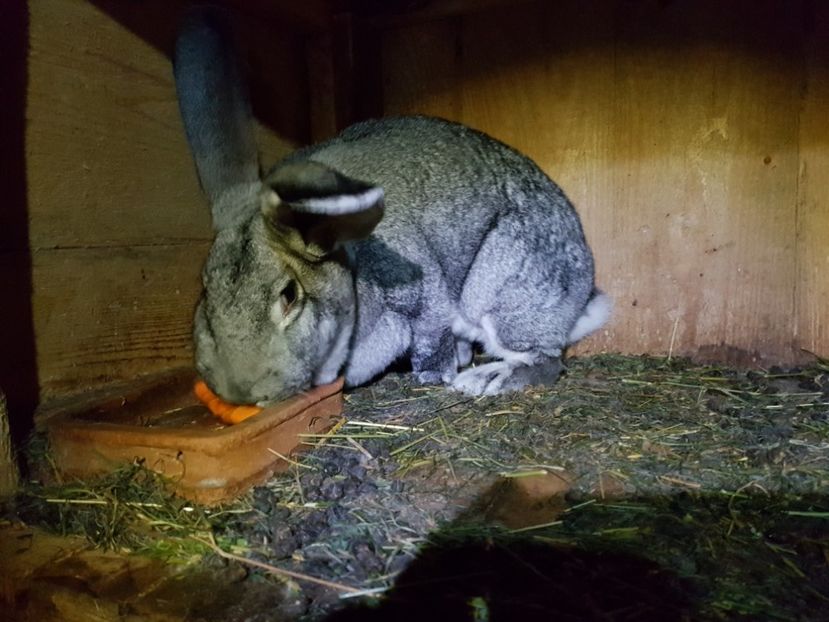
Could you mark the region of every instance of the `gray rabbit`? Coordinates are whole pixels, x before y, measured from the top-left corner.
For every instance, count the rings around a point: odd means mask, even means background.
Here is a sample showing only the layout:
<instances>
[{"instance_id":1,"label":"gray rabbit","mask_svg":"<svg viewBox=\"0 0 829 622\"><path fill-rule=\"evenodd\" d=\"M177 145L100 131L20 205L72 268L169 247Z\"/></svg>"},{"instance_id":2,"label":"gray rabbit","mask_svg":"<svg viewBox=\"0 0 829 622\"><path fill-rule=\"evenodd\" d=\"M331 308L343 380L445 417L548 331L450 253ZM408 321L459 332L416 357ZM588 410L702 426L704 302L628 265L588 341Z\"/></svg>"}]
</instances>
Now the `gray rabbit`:
<instances>
[{"instance_id":1,"label":"gray rabbit","mask_svg":"<svg viewBox=\"0 0 829 622\"><path fill-rule=\"evenodd\" d=\"M174 66L180 108L202 186L210 202L216 237L203 271L204 293L195 315L196 366L200 374L219 395L232 402L269 404L314 385L332 382L341 372L351 387L368 381L399 359L408 359L419 382L442 382L468 395L495 394L557 380L562 350L601 326L610 314L610 301L594 287L594 265L578 216L563 192L529 159L487 135L455 123L428 117L400 117L358 123L328 142L301 149L261 177L248 100L229 32L221 15L204 9L190 13L177 42ZM495 360L468 369L476 342Z\"/></svg>"}]
</instances>

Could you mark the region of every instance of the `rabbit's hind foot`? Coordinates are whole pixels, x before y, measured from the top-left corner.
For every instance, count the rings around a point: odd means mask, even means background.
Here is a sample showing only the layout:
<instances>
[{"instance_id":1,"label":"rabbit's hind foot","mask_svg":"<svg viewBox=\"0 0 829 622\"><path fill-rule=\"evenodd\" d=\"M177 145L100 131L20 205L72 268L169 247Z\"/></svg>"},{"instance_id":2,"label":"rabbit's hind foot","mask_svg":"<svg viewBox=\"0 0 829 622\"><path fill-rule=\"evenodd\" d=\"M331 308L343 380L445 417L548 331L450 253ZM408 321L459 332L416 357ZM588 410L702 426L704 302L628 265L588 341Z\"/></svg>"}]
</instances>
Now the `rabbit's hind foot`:
<instances>
[{"instance_id":1,"label":"rabbit's hind foot","mask_svg":"<svg viewBox=\"0 0 829 622\"><path fill-rule=\"evenodd\" d=\"M531 365L501 360L483 364L463 371L452 381L451 387L455 390L468 395L496 395L521 390L528 386L552 386L558 378L562 369L560 358L548 358L544 360Z\"/></svg>"}]
</instances>

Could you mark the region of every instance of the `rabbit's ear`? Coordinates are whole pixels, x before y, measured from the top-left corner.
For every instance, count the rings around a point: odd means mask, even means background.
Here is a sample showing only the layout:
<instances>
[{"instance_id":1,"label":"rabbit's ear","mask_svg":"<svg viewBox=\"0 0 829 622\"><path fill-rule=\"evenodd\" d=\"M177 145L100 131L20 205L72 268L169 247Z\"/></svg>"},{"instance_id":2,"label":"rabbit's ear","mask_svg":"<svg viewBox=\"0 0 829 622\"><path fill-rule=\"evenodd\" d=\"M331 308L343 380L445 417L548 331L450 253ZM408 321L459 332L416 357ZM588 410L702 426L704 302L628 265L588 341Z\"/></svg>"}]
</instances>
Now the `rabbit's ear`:
<instances>
[{"instance_id":1,"label":"rabbit's ear","mask_svg":"<svg viewBox=\"0 0 829 622\"><path fill-rule=\"evenodd\" d=\"M218 9L209 7L197 7L187 14L177 40L174 59L174 74L180 109L201 185L211 204L215 229L219 229L235 221L246 202L238 199L250 194L250 189L259 184L259 165L252 124L250 106L245 82L243 81L232 36L228 24L228 15Z\"/></svg>"},{"instance_id":2,"label":"rabbit's ear","mask_svg":"<svg viewBox=\"0 0 829 622\"><path fill-rule=\"evenodd\" d=\"M330 252L345 242L361 239L369 236L382 218L384 210L382 188L345 176L322 164L312 161L306 161L281 166L265 179L262 197L262 211L273 233L283 241L295 246L302 245L302 253L320 256Z\"/></svg>"}]
</instances>

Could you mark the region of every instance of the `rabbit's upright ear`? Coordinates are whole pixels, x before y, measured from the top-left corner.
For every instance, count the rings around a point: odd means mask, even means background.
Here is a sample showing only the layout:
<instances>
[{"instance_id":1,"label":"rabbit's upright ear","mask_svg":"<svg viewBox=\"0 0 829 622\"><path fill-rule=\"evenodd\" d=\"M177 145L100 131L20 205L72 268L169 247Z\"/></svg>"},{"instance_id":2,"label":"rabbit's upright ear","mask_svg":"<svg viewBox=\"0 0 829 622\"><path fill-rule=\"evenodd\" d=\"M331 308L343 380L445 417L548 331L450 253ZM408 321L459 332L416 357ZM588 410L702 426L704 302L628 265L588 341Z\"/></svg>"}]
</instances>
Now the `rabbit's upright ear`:
<instances>
[{"instance_id":1,"label":"rabbit's upright ear","mask_svg":"<svg viewBox=\"0 0 829 622\"><path fill-rule=\"evenodd\" d=\"M262 212L274 236L303 254L314 256L322 256L334 250L343 243L364 238L370 235L382 218L384 210L382 188L348 177L322 164L312 161L305 161L290 164L280 167L266 178L262 192Z\"/></svg>"},{"instance_id":2,"label":"rabbit's upright ear","mask_svg":"<svg viewBox=\"0 0 829 622\"><path fill-rule=\"evenodd\" d=\"M174 59L174 71L177 94L188 141L195 161L201 185L211 204L215 229L219 229L236 221L246 206L244 200L258 189L259 179L258 153L255 145L248 94L241 72L227 14L213 7L197 7L187 13L177 40Z\"/></svg>"}]
</instances>

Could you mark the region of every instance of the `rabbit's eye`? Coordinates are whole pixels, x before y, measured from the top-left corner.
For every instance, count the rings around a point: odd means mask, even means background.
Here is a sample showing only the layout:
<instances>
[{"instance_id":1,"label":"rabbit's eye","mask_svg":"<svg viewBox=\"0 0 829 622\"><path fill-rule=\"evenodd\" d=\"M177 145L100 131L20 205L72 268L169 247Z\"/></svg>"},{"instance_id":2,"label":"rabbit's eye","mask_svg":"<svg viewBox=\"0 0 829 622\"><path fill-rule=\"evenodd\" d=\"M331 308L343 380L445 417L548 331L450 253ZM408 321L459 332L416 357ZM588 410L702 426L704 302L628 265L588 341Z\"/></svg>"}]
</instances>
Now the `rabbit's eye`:
<instances>
[{"instance_id":1,"label":"rabbit's eye","mask_svg":"<svg viewBox=\"0 0 829 622\"><path fill-rule=\"evenodd\" d=\"M270 309L270 317L273 322L283 329L293 322L300 314L303 301L303 292L299 283L295 280L290 280L282 289L279 293L278 299L272 305Z\"/></svg>"},{"instance_id":2,"label":"rabbit's eye","mask_svg":"<svg viewBox=\"0 0 829 622\"><path fill-rule=\"evenodd\" d=\"M280 299L282 303L283 315L286 315L291 310L297 299L298 295L296 284L293 280L286 285L280 293Z\"/></svg>"}]
</instances>

